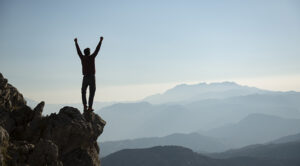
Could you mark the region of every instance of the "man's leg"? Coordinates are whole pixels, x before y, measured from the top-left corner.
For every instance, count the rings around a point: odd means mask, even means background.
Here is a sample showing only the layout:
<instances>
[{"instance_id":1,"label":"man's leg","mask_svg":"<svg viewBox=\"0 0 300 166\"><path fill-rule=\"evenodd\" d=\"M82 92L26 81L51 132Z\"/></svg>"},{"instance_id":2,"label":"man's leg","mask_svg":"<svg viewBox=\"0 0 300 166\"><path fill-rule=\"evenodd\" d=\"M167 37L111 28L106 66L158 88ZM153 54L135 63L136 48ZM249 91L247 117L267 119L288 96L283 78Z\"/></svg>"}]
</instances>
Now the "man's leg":
<instances>
[{"instance_id":1,"label":"man's leg","mask_svg":"<svg viewBox=\"0 0 300 166\"><path fill-rule=\"evenodd\" d=\"M83 77L83 78L81 90L82 97L82 101L84 108L85 111L87 108L86 94L86 90L88 85L88 80L86 76Z\"/></svg>"},{"instance_id":2,"label":"man's leg","mask_svg":"<svg viewBox=\"0 0 300 166\"><path fill-rule=\"evenodd\" d=\"M92 110L92 107L95 93L96 89L95 76L91 76L90 78L89 91L89 109Z\"/></svg>"}]
</instances>

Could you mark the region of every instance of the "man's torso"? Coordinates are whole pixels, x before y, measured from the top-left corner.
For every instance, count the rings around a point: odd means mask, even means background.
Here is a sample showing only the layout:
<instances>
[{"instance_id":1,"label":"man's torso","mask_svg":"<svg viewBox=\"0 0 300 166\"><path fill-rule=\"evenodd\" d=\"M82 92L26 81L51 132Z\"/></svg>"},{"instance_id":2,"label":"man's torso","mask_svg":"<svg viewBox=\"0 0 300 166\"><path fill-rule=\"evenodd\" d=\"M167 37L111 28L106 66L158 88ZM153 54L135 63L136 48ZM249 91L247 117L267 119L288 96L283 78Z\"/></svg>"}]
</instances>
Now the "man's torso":
<instances>
[{"instance_id":1,"label":"man's torso","mask_svg":"<svg viewBox=\"0 0 300 166\"><path fill-rule=\"evenodd\" d=\"M94 75L95 73L95 57L93 56L84 56L81 58L82 68L82 74L85 75Z\"/></svg>"}]
</instances>

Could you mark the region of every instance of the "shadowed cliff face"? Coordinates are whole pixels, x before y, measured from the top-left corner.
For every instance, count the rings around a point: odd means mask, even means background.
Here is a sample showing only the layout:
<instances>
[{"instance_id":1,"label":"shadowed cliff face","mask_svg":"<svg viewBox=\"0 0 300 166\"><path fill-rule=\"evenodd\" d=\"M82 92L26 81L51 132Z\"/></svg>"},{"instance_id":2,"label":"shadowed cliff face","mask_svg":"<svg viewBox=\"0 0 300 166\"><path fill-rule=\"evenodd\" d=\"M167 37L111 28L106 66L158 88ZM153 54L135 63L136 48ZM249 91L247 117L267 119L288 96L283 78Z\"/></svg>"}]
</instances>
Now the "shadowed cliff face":
<instances>
[{"instance_id":1,"label":"shadowed cliff face","mask_svg":"<svg viewBox=\"0 0 300 166\"><path fill-rule=\"evenodd\" d=\"M84 165L89 166L100 166L99 153L99 148L96 141L103 131L106 122L99 116L93 112L83 113L82 115L78 109L71 107L65 107L60 110L58 114L55 113L45 117L42 114L45 103L41 102L33 109L27 106L23 97L13 85L8 84L6 79L5 79L0 72L0 165L23 165L38 166L42 165L61 166L66 166L70 165L75 166L80 166Z\"/></svg>"}]
</instances>

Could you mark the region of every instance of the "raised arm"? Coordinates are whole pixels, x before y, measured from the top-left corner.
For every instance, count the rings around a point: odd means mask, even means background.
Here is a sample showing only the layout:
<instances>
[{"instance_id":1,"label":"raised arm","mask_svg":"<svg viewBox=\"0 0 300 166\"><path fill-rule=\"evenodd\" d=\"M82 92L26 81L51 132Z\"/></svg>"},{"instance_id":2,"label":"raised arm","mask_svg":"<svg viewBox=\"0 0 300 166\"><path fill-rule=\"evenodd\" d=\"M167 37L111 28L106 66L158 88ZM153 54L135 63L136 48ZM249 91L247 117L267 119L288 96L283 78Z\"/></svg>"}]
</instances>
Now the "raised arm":
<instances>
[{"instance_id":1,"label":"raised arm","mask_svg":"<svg viewBox=\"0 0 300 166\"><path fill-rule=\"evenodd\" d=\"M77 51L78 54L81 59L83 56L83 55L78 44L77 39L76 37L74 40Z\"/></svg>"},{"instance_id":2,"label":"raised arm","mask_svg":"<svg viewBox=\"0 0 300 166\"><path fill-rule=\"evenodd\" d=\"M96 57L101 47L103 39L102 35L100 38L100 40L93 54L91 55L95 57Z\"/></svg>"}]
</instances>

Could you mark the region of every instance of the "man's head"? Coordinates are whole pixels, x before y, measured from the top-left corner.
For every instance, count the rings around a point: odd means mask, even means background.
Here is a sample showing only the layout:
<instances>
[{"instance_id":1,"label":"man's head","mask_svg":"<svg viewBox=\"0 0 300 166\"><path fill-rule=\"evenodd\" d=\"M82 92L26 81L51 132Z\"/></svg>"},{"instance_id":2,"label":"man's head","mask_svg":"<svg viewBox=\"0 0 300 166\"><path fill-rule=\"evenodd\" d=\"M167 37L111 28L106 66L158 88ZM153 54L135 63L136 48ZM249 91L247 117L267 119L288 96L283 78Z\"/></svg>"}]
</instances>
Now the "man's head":
<instances>
[{"instance_id":1,"label":"man's head","mask_svg":"<svg viewBox=\"0 0 300 166\"><path fill-rule=\"evenodd\" d=\"M90 50L91 49L88 48L84 49L84 52L85 56L89 56L90 54Z\"/></svg>"}]
</instances>

